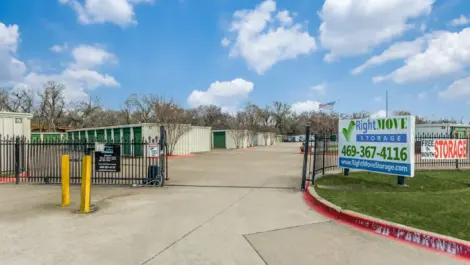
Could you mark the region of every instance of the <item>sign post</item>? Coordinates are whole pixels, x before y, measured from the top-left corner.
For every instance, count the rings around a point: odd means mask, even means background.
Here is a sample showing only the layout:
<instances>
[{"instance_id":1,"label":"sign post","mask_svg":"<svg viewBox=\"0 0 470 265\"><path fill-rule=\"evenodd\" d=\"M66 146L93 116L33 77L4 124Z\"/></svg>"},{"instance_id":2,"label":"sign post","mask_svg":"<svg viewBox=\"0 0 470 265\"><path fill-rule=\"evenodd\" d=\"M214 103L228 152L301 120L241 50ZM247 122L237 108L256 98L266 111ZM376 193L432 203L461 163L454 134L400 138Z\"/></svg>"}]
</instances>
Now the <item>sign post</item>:
<instances>
[{"instance_id":1,"label":"sign post","mask_svg":"<svg viewBox=\"0 0 470 265\"><path fill-rule=\"evenodd\" d=\"M400 116L387 118L343 120L339 120L339 155L338 166L347 169L355 169L399 176L399 184L402 177L414 177L414 134L415 120L414 116Z\"/></svg>"}]
</instances>

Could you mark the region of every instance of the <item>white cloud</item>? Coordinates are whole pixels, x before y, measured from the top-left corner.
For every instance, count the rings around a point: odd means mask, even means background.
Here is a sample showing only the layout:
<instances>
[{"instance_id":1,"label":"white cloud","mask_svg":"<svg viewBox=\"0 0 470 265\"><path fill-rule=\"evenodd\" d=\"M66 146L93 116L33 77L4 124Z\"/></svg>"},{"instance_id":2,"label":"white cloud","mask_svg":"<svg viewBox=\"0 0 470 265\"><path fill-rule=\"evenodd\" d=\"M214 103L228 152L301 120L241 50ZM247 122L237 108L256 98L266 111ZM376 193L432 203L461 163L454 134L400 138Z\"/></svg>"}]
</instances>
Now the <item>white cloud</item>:
<instances>
[{"instance_id":1,"label":"white cloud","mask_svg":"<svg viewBox=\"0 0 470 265\"><path fill-rule=\"evenodd\" d=\"M325 61L331 62L341 57L363 54L368 52L373 48L383 43L402 35L404 32L413 27L413 25L408 23L410 19L429 13L435 0L422 0L418 1L414 0L326 0L320 12L322 22L319 29L320 33L320 39L322 46L331 52L325 56Z\"/></svg>"},{"instance_id":2,"label":"white cloud","mask_svg":"<svg viewBox=\"0 0 470 265\"><path fill-rule=\"evenodd\" d=\"M0 22L0 86L12 86L13 84L21 79L26 71L26 66L23 62L18 59L16 54L20 37L19 29L17 25L6 25Z\"/></svg>"},{"instance_id":3,"label":"white cloud","mask_svg":"<svg viewBox=\"0 0 470 265\"><path fill-rule=\"evenodd\" d=\"M217 81L211 84L209 88L205 91L195 90L192 91L187 100L189 105L192 107L196 107L202 105L216 105L222 107L227 111L234 111L241 102L243 100L247 98L249 94L253 91L254 87L253 83L240 78L238 78L231 81Z\"/></svg>"},{"instance_id":4,"label":"white cloud","mask_svg":"<svg viewBox=\"0 0 470 265\"><path fill-rule=\"evenodd\" d=\"M61 53L68 49L68 45L69 44L65 43L62 45L55 45L50 48L51 51L57 53Z\"/></svg>"},{"instance_id":5,"label":"white cloud","mask_svg":"<svg viewBox=\"0 0 470 265\"><path fill-rule=\"evenodd\" d=\"M300 102L293 103L291 107L292 111L298 114L305 112L314 111L318 111L319 109L320 102L316 101L306 100L308 101Z\"/></svg>"},{"instance_id":6,"label":"white cloud","mask_svg":"<svg viewBox=\"0 0 470 265\"><path fill-rule=\"evenodd\" d=\"M88 98L87 90L88 91L95 89L99 87L116 87L120 86L113 76L101 73L93 69L96 67L111 62L115 57L114 55L100 48L88 45L81 45L73 49L72 54L74 61L68 64L70 65L59 73L53 74L45 74L36 72L32 72L25 76L23 80L16 85L16 88L21 89L32 89L34 90L41 89L46 82L52 80L65 86L64 95L67 101L80 100L84 100Z\"/></svg>"},{"instance_id":7,"label":"white cloud","mask_svg":"<svg viewBox=\"0 0 470 265\"><path fill-rule=\"evenodd\" d=\"M221 44L223 47L228 47L230 45L231 41L227 38L226 37L222 39Z\"/></svg>"},{"instance_id":8,"label":"white cloud","mask_svg":"<svg viewBox=\"0 0 470 265\"><path fill-rule=\"evenodd\" d=\"M362 73L366 69L378 65L383 64L389 61L407 58L420 52L424 49L425 43L425 38L419 38L413 41L408 41L398 42L392 45L381 54L373 57L365 62L365 63L352 70L352 74L356 75Z\"/></svg>"},{"instance_id":9,"label":"white cloud","mask_svg":"<svg viewBox=\"0 0 470 265\"><path fill-rule=\"evenodd\" d=\"M385 110L380 110L371 114L371 118L382 118L386 117L386 113L387 114Z\"/></svg>"},{"instance_id":10,"label":"white cloud","mask_svg":"<svg viewBox=\"0 0 470 265\"><path fill-rule=\"evenodd\" d=\"M291 25L293 22L293 20L289 13L289 11L285 10L284 10L277 13L276 17L282 24L287 25Z\"/></svg>"},{"instance_id":11,"label":"white cloud","mask_svg":"<svg viewBox=\"0 0 470 265\"><path fill-rule=\"evenodd\" d=\"M427 46L425 50L411 56L405 60L405 65L399 68L390 74L381 76L374 77L373 82L381 82L387 80L392 80L397 83L406 83L417 82L462 71L470 65L470 28L466 28L459 32L442 32L434 33L427 41Z\"/></svg>"},{"instance_id":12,"label":"white cloud","mask_svg":"<svg viewBox=\"0 0 470 265\"><path fill-rule=\"evenodd\" d=\"M374 102L379 102L383 99L379 96L375 97L374 100L373 98Z\"/></svg>"},{"instance_id":13,"label":"white cloud","mask_svg":"<svg viewBox=\"0 0 470 265\"><path fill-rule=\"evenodd\" d=\"M440 92L439 95L441 98L450 99L456 99L464 97L470 97L470 77L466 78L464 78L456 81L451 84L446 90Z\"/></svg>"},{"instance_id":14,"label":"white cloud","mask_svg":"<svg viewBox=\"0 0 470 265\"><path fill-rule=\"evenodd\" d=\"M276 13L276 3L272 0L266 0L252 10L239 10L234 13L230 31L236 33L236 37L230 50L230 57L242 57L247 63L250 69L255 70L258 74L262 74L268 70L275 64L288 59L293 59L301 55L308 55L317 49L315 39L305 30L301 24L293 24L292 18L288 12L283 10Z\"/></svg>"},{"instance_id":15,"label":"white cloud","mask_svg":"<svg viewBox=\"0 0 470 265\"><path fill-rule=\"evenodd\" d=\"M91 69L101 65L105 63L115 62L116 58L113 54L108 52L101 48L95 46L87 45L81 45L72 50L72 55L75 61L71 66L72 68L77 69Z\"/></svg>"},{"instance_id":16,"label":"white cloud","mask_svg":"<svg viewBox=\"0 0 470 265\"><path fill-rule=\"evenodd\" d=\"M92 24L113 23L122 26L133 25L138 24L135 18L134 5L142 3L150 3L154 0L85 0L84 2L77 0L59 0L60 3L69 5L74 9L77 14L79 22L83 24Z\"/></svg>"},{"instance_id":17,"label":"white cloud","mask_svg":"<svg viewBox=\"0 0 470 265\"><path fill-rule=\"evenodd\" d=\"M325 82L322 83L311 87L311 91L312 90L316 92L321 95L324 95L326 91L326 88L327 86Z\"/></svg>"},{"instance_id":18,"label":"white cloud","mask_svg":"<svg viewBox=\"0 0 470 265\"><path fill-rule=\"evenodd\" d=\"M462 15L458 18L454 19L451 21L451 25L456 26L458 26L470 24L470 19L463 15Z\"/></svg>"}]
</instances>

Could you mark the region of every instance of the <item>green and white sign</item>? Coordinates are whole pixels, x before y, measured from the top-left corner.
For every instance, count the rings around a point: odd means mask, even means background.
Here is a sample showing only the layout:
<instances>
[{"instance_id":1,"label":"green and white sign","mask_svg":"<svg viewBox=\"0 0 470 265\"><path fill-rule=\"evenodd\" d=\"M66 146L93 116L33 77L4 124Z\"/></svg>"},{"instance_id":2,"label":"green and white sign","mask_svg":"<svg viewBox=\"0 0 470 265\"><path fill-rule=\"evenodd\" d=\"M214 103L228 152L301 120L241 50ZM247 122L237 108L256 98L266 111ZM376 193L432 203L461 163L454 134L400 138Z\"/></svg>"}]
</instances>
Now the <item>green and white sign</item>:
<instances>
[{"instance_id":1,"label":"green and white sign","mask_svg":"<svg viewBox=\"0 0 470 265\"><path fill-rule=\"evenodd\" d=\"M338 166L343 168L356 169L387 174L414 177L414 134L415 120L414 116L401 116L397 117L371 119L339 120L339 158Z\"/></svg>"}]
</instances>

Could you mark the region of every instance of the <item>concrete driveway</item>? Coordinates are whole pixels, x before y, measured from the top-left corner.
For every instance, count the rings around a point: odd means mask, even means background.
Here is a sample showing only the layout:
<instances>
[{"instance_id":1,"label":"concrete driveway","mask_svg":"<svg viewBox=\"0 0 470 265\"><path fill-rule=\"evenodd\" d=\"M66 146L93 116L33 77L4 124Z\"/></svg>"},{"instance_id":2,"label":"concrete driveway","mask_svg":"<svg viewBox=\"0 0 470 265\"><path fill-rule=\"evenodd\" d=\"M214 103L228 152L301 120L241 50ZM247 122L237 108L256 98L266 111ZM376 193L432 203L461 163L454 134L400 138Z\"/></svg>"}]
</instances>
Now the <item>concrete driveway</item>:
<instances>
[{"instance_id":1,"label":"concrete driveway","mask_svg":"<svg viewBox=\"0 0 470 265\"><path fill-rule=\"evenodd\" d=\"M313 211L305 204L299 191L302 157L298 152L298 144L281 144L271 147L263 147L245 150L217 151L192 157L172 159L170 163L170 181L165 188L137 188L92 186L92 201L98 208L97 212L87 215L77 215L79 187L73 187L72 194L73 205L68 208L60 208L60 186L18 185L5 184L0 186L0 264L81 264L96 264L125 265L152 264L156 265L185 264L191 265L204 264L276 265L329 264L464 264L453 259L352 229L327 219Z\"/></svg>"}]
</instances>

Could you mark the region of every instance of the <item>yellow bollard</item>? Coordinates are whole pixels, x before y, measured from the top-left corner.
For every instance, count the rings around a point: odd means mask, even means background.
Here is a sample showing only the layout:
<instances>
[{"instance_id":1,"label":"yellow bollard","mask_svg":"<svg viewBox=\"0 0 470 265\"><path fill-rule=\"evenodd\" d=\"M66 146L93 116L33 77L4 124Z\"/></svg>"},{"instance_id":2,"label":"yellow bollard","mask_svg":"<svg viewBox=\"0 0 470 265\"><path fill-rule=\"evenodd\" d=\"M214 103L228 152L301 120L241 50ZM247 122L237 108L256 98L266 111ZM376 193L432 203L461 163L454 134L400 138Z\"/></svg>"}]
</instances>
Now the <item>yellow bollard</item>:
<instances>
[{"instance_id":1,"label":"yellow bollard","mask_svg":"<svg viewBox=\"0 0 470 265\"><path fill-rule=\"evenodd\" d=\"M84 156L82 160L82 175L81 192L81 196L80 213L89 213L90 211L90 199L91 193L90 195L91 181L91 156Z\"/></svg>"},{"instance_id":2,"label":"yellow bollard","mask_svg":"<svg viewBox=\"0 0 470 265\"><path fill-rule=\"evenodd\" d=\"M62 177L61 175L62 181L61 179L62 187L62 202L61 207L65 207L70 205L70 159L69 155L63 155L62 158L62 164L61 162L62 168Z\"/></svg>"}]
</instances>

